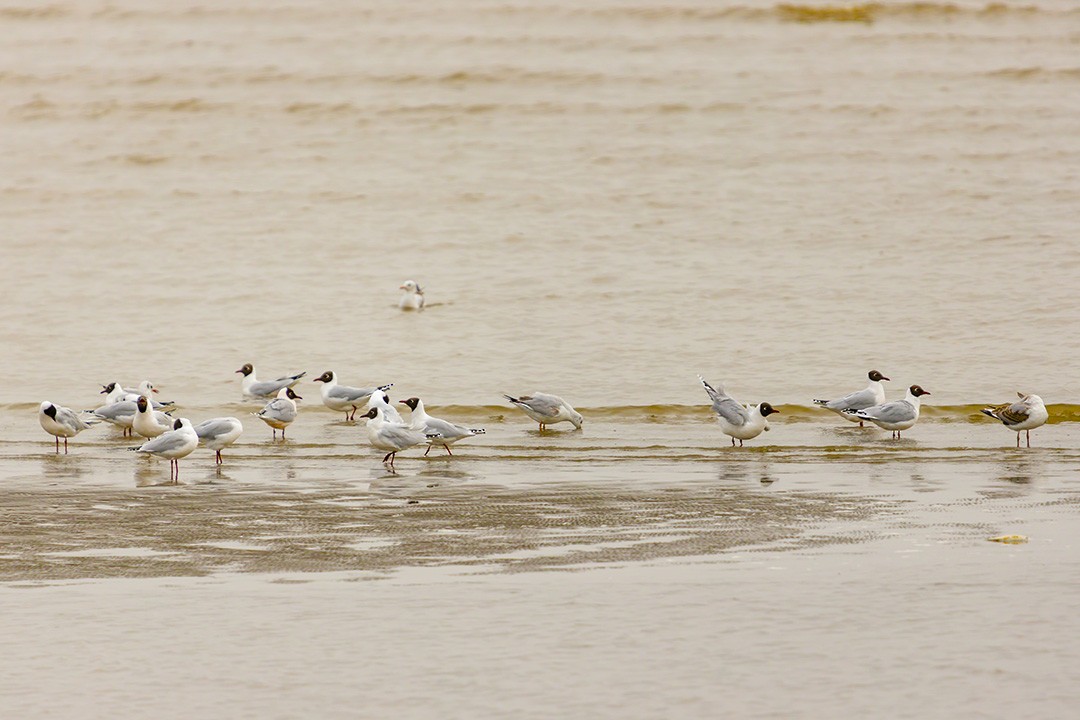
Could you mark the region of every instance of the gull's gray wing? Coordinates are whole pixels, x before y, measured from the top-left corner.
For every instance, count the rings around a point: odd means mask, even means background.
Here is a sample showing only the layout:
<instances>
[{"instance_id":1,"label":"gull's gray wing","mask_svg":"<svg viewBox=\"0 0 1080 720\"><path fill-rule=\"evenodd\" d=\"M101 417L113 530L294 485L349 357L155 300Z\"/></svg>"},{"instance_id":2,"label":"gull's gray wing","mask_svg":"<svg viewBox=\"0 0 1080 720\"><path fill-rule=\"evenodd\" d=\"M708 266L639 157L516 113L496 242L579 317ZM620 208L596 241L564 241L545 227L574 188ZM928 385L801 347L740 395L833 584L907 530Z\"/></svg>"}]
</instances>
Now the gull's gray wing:
<instances>
[{"instance_id":1,"label":"gull's gray wing","mask_svg":"<svg viewBox=\"0 0 1080 720\"><path fill-rule=\"evenodd\" d=\"M294 405L285 398L277 398L268 404L257 414L261 416L267 416L276 419L289 422L295 419L297 412Z\"/></svg>"},{"instance_id":2,"label":"gull's gray wing","mask_svg":"<svg viewBox=\"0 0 1080 720\"><path fill-rule=\"evenodd\" d=\"M889 423L897 423L912 420L916 415L914 406L905 400L901 400L870 407L856 412L856 417L863 417Z\"/></svg>"},{"instance_id":3,"label":"gull's gray wing","mask_svg":"<svg viewBox=\"0 0 1080 720\"><path fill-rule=\"evenodd\" d=\"M149 441L138 448L138 452L146 452L153 453L173 451L181 447L190 441L184 432L173 430L165 433Z\"/></svg>"},{"instance_id":4,"label":"gull's gray wing","mask_svg":"<svg viewBox=\"0 0 1080 720\"><path fill-rule=\"evenodd\" d=\"M259 396L267 396L274 395L293 381L290 377L272 381L262 381L254 383L250 386L249 394Z\"/></svg>"},{"instance_id":5,"label":"gull's gray wing","mask_svg":"<svg viewBox=\"0 0 1080 720\"><path fill-rule=\"evenodd\" d=\"M385 441L389 444L403 449L423 442L426 438L425 433L412 429L405 425L401 425L394 423L387 423L381 428L380 433Z\"/></svg>"},{"instance_id":6,"label":"gull's gray wing","mask_svg":"<svg viewBox=\"0 0 1080 720\"><path fill-rule=\"evenodd\" d=\"M729 397L714 402L712 408L720 417L733 426L741 426L749 422L750 416L750 412L733 399Z\"/></svg>"},{"instance_id":7,"label":"gull's gray wing","mask_svg":"<svg viewBox=\"0 0 1080 720\"><path fill-rule=\"evenodd\" d=\"M725 393L722 386L718 389L712 386L699 375L699 379L707 393L712 401L712 410L732 426L742 426L750 420L750 413L736 401Z\"/></svg>"},{"instance_id":8,"label":"gull's gray wing","mask_svg":"<svg viewBox=\"0 0 1080 720\"><path fill-rule=\"evenodd\" d=\"M201 423L193 428L200 439L210 439L230 433L239 425L239 421L234 418L221 417L208 420Z\"/></svg>"},{"instance_id":9,"label":"gull's gray wing","mask_svg":"<svg viewBox=\"0 0 1080 720\"><path fill-rule=\"evenodd\" d=\"M433 418L429 417L424 430L425 434L437 434L443 439L451 441L463 438L472 435L470 430L462 426L457 425L441 419Z\"/></svg>"},{"instance_id":10,"label":"gull's gray wing","mask_svg":"<svg viewBox=\"0 0 1080 720\"><path fill-rule=\"evenodd\" d=\"M70 409L65 407L53 405L57 410L55 419L59 424L63 425L76 433L91 427Z\"/></svg>"},{"instance_id":11,"label":"gull's gray wing","mask_svg":"<svg viewBox=\"0 0 1080 720\"><path fill-rule=\"evenodd\" d=\"M136 403L131 401L121 401L100 407L94 410L93 414L102 419L110 421L114 421L122 417L130 415L134 415L137 410Z\"/></svg>"},{"instance_id":12,"label":"gull's gray wing","mask_svg":"<svg viewBox=\"0 0 1080 720\"><path fill-rule=\"evenodd\" d=\"M873 390L868 387L863 390L851 393L838 399L826 402L823 406L831 410L839 411L850 410L859 410L871 407L875 404L876 400L875 394Z\"/></svg>"},{"instance_id":13,"label":"gull's gray wing","mask_svg":"<svg viewBox=\"0 0 1080 720\"><path fill-rule=\"evenodd\" d=\"M512 401L518 404L525 405L535 412L542 415L554 417L558 415L563 403L562 399L555 396L543 393L535 393L530 396L522 396Z\"/></svg>"},{"instance_id":14,"label":"gull's gray wing","mask_svg":"<svg viewBox=\"0 0 1080 720\"><path fill-rule=\"evenodd\" d=\"M338 400L357 403L364 401L372 395L378 388L359 388L337 385L328 390L328 397Z\"/></svg>"}]
</instances>

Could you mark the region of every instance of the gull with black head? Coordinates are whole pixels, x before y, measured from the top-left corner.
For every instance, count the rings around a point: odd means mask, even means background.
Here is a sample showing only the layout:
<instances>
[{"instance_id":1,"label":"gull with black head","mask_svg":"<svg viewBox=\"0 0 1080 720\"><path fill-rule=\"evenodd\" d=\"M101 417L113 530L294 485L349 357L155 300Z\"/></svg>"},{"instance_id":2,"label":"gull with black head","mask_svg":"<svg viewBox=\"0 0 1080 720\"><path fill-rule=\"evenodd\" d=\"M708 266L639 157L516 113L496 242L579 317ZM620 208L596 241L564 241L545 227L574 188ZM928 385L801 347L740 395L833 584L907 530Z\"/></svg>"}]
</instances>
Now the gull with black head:
<instances>
[{"instance_id":1,"label":"gull with black head","mask_svg":"<svg viewBox=\"0 0 1080 720\"><path fill-rule=\"evenodd\" d=\"M399 402L409 407L411 411L410 427L429 436L436 435L428 443L428 450L424 452L425 458L433 445L442 445L449 455L453 455L449 445L463 439L487 433L483 428L471 429L428 415L422 401L417 396Z\"/></svg>"},{"instance_id":2,"label":"gull with black head","mask_svg":"<svg viewBox=\"0 0 1080 720\"><path fill-rule=\"evenodd\" d=\"M283 387L278 392L277 397L269 402L259 412L253 413L273 429L273 437L276 441L276 430L282 430L282 439L285 440L285 430L296 418L298 414L297 406L295 401L303 398L294 392L291 387Z\"/></svg>"},{"instance_id":3,"label":"gull with black head","mask_svg":"<svg viewBox=\"0 0 1080 720\"><path fill-rule=\"evenodd\" d=\"M338 384L336 373L332 371L326 371L313 381L322 383L321 394L324 405L333 410L345 412L346 420L353 420L359 407L366 403L373 393L386 391L394 385L392 383L376 387L362 388L351 387ZM351 414L347 408L352 408Z\"/></svg>"},{"instance_id":4,"label":"gull with black head","mask_svg":"<svg viewBox=\"0 0 1080 720\"><path fill-rule=\"evenodd\" d=\"M744 440L753 439L765 431L770 431L767 416L780 412L766 401L752 407L743 406L725 392L722 386L714 388L700 374L698 378L712 402L711 408L715 412L722 431L732 438L733 447L737 438L742 448Z\"/></svg>"},{"instance_id":5,"label":"gull with black head","mask_svg":"<svg viewBox=\"0 0 1080 720\"><path fill-rule=\"evenodd\" d=\"M894 439L899 439L901 432L914 426L919 419L921 404L920 397L931 394L918 385L910 386L904 399L897 401L875 405L861 410L854 410L850 411L855 417L872 422L885 430L890 430Z\"/></svg>"},{"instance_id":6,"label":"gull with black head","mask_svg":"<svg viewBox=\"0 0 1080 720\"><path fill-rule=\"evenodd\" d=\"M245 397L262 399L275 397L282 389L295 386L307 372L302 372L281 377L271 381L261 381L257 380L254 367L251 363L247 363L235 372L243 375L242 382L242 392Z\"/></svg>"},{"instance_id":7,"label":"gull with black head","mask_svg":"<svg viewBox=\"0 0 1080 720\"><path fill-rule=\"evenodd\" d=\"M861 410L884 403L886 399L885 389L881 382L891 380L876 370L871 370L868 375L870 381L867 387L863 389L833 400L825 400L813 399L814 404L834 412L850 422L858 422L860 427L864 427L864 421L847 411Z\"/></svg>"}]
</instances>

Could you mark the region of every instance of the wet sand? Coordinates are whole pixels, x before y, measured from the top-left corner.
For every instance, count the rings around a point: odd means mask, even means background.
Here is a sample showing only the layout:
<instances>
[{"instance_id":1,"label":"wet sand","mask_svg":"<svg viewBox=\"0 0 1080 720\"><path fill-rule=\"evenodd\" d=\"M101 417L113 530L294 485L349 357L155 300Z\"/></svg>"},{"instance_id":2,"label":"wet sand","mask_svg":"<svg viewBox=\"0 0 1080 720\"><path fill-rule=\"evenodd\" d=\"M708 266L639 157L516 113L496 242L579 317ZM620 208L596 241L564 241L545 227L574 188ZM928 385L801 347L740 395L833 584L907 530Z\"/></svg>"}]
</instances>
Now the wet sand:
<instances>
[{"instance_id":1,"label":"wet sand","mask_svg":"<svg viewBox=\"0 0 1080 720\"><path fill-rule=\"evenodd\" d=\"M294 441L271 443L253 426L217 470L205 449L184 460L181 486L167 485L167 463L131 456L128 441L105 432L58 457L41 437L6 444L0 593L5 603L5 715L69 717L296 717L599 717L807 717L888 714L893 717L1064 716L1080 697L1071 678L1080 650L1061 626L1080 582L1080 495L1075 486L1080 452L1058 446L1070 437L1072 423L1042 427L1031 450L1008 448L1013 433L988 425L925 420L902 441L826 419L773 426L770 443L732 450L706 414L681 421L596 423L587 432L537 432L512 417L450 458L403 453L390 474L368 448L353 443L361 427L312 410ZM1029 542L1012 546L987 540L1005 534L1025 534Z\"/></svg>"}]
</instances>

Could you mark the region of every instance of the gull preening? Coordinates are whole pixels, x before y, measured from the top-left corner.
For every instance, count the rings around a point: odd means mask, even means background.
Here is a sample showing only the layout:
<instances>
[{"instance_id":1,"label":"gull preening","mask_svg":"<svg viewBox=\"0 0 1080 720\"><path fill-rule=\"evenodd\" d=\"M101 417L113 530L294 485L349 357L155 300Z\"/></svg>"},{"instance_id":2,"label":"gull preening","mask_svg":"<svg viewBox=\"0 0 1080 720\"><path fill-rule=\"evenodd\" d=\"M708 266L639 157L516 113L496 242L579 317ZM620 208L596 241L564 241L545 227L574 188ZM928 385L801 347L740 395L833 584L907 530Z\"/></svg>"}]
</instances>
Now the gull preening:
<instances>
[{"instance_id":1,"label":"gull preening","mask_svg":"<svg viewBox=\"0 0 1080 720\"><path fill-rule=\"evenodd\" d=\"M244 396L250 398L258 398L263 399L276 397L282 389L295 386L307 372L302 372L281 377L271 381L258 381L252 363L247 363L235 372L243 375L241 388Z\"/></svg>"},{"instance_id":2,"label":"gull preening","mask_svg":"<svg viewBox=\"0 0 1080 720\"><path fill-rule=\"evenodd\" d=\"M417 282L413 280L407 280L398 288L404 291L399 301L399 308L403 310L414 310L419 311L423 309L425 305L425 299L423 290Z\"/></svg>"},{"instance_id":3,"label":"gull preening","mask_svg":"<svg viewBox=\"0 0 1080 720\"><path fill-rule=\"evenodd\" d=\"M423 454L427 456L432 446L437 445L442 445L449 455L453 455L450 445L460 440L487 433L483 428L472 429L430 416L426 413L423 403L417 396L409 399L398 401L411 409L410 425L413 429L425 433L429 438L427 451Z\"/></svg>"},{"instance_id":4,"label":"gull preening","mask_svg":"<svg viewBox=\"0 0 1080 720\"><path fill-rule=\"evenodd\" d=\"M393 383L371 388L357 388L338 384L336 374L332 371L327 371L313 381L322 383L321 394L324 405L333 410L345 412L346 420L354 420L356 412L360 406L365 404L375 391L385 391L392 387ZM352 408L351 414L347 408Z\"/></svg>"},{"instance_id":5,"label":"gull preening","mask_svg":"<svg viewBox=\"0 0 1080 720\"><path fill-rule=\"evenodd\" d=\"M55 437L56 453L59 453L59 445L60 437L64 438L64 453L68 454L68 439L74 437L80 432L89 428L98 421L81 417L69 408L56 405L48 401L40 403L38 415L40 425L48 433Z\"/></svg>"},{"instance_id":6,"label":"gull preening","mask_svg":"<svg viewBox=\"0 0 1080 720\"><path fill-rule=\"evenodd\" d=\"M388 421L382 407L374 406L363 417L368 418L366 430L369 441L376 449L388 451L383 458L383 463L389 462L390 467L394 468L394 460L396 453L423 443L437 436L430 436L403 423Z\"/></svg>"},{"instance_id":7,"label":"gull preening","mask_svg":"<svg viewBox=\"0 0 1080 720\"><path fill-rule=\"evenodd\" d=\"M582 429L583 417L571 405L558 396L539 392L535 392L530 395L524 395L516 398L507 394L502 394L505 398L526 413L530 418L539 423L539 428L542 432L548 425L566 421L574 425L576 429Z\"/></svg>"},{"instance_id":8,"label":"gull preening","mask_svg":"<svg viewBox=\"0 0 1080 720\"><path fill-rule=\"evenodd\" d=\"M1030 439L1030 430L1040 427L1047 422L1049 415L1041 396L1031 394L1027 395L1018 392L1019 402L1005 404L984 408L981 412L992 418L999 420L1008 428L1017 432L1017 448L1020 448L1020 432L1026 432L1027 447L1031 448Z\"/></svg>"},{"instance_id":9,"label":"gull preening","mask_svg":"<svg viewBox=\"0 0 1080 720\"><path fill-rule=\"evenodd\" d=\"M389 397L385 392L380 390L372 394L369 398L365 409L379 408L384 413L384 419L389 422L404 424L404 421L398 410L389 403ZM366 415L361 417L368 417Z\"/></svg>"},{"instance_id":10,"label":"gull preening","mask_svg":"<svg viewBox=\"0 0 1080 720\"><path fill-rule=\"evenodd\" d=\"M215 451L215 460L217 465L223 464L221 450L236 441L243 432L243 427L241 421L234 417L219 417L204 421L194 427L197 436L207 448Z\"/></svg>"},{"instance_id":11,"label":"gull preening","mask_svg":"<svg viewBox=\"0 0 1080 720\"><path fill-rule=\"evenodd\" d=\"M170 480L178 484L179 470L179 459L187 456L197 447L199 439L190 422L185 418L179 418L174 423L174 428L134 449L138 452L145 453L170 460Z\"/></svg>"},{"instance_id":12,"label":"gull preening","mask_svg":"<svg viewBox=\"0 0 1080 720\"><path fill-rule=\"evenodd\" d=\"M752 407L743 406L726 393L721 385L715 389L700 374L698 378L712 402L711 408L715 412L722 431L732 438L732 447L738 438L740 448L744 440L753 439L765 431L769 431L768 416L779 412L766 401Z\"/></svg>"},{"instance_id":13,"label":"gull preening","mask_svg":"<svg viewBox=\"0 0 1080 720\"><path fill-rule=\"evenodd\" d=\"M253 413L273 429L273 438L276 439L276 433L279 428L282 432L282 439L285 439L285 430L296 418L298 413L295 401L302 398L293 391L291 387L283 387L278 392L277 397L269 402L259 412Z\"/></svg>"},{"instance_id":14,"label":"gull preening","mask_svg":"<svg viewBox=\"0 0 1080 720\"><path fill-rule=\"evenodd\" d=\"M906 397L902 400L880 404L860 410L849 411L859 418L873 422L881 428L892 432L892 437L898 439L902 431L911 428L919 419L921 402L919 397L930 394L918 385L911 385L908 390Z\"/></svg>"},{"instance_id":15,"label":"gull preening","mask_svg":"<svg viewBox=\"0 0 1080 720\"><path fill-rule=\"evenodd\" d=\"M151 405L149 398L145 396L139 396L135 403L136 412L133 418L131 427L134 432L148 439L157 437L173 429L174 419L170 416L163 412L154 410Z\"/></svg>"},{"instance_id":16,"label":"gull preening","mask_svg":"<svg viewBox=\"0 0 1080 720\"><path fill-rule=\"evenodd\" d=\"M882 381L889 381L890 378L883 376L878 370L871 370L868 374L870 383L865 389L851 393L840 398L832 400L824 400L814 399L812 403L832 411L851 422L858 422L860 427L864 427L864 421L847 411L860 410L885 403L886 399L885 391Z\"/></svg>"}]
</instances>

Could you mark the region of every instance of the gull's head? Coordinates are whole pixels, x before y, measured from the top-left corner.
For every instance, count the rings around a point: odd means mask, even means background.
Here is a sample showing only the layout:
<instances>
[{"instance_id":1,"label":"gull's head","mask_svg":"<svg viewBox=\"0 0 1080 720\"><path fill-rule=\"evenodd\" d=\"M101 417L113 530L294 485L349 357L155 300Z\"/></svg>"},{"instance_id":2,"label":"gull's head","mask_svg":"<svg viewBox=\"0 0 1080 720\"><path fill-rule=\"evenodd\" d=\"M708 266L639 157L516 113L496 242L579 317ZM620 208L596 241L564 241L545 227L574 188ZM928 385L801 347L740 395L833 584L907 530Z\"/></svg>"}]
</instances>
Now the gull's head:
<instances>
[{"instance_id":1,"label":"gull's head","mask_svg":"<svg viewBox=\"0 0 1080 720\"><path fill-rule=\"evenodd\" d=\"M918 385L912 385L909 389L910 394L915 397L919 397L925 395L929 395L932 394L922 388Z\"/></svg>"},{"instance_id":2,"label":"gull's head","mask_svg":"<svg viewBox=\"0 0 1080 720\"><path fill-rule=\"evenodd\" d=\"M412 280L407 280L398 288L406 291L410 293L422 294L422 290L416 281Z\"/></svg>"},{"instance_id":3,"label":"gull's head","mask_svg":"<svg viewBox=\"0 0 1080 720\"><path fill-rule=\"evenodd\" d=\"M286 397L292 400L299 400L303 398L294 392L291 387L287 387L283 389Z\"/></svg>"},{"instance_id":4,"label":"gull's head","mask_svg":"<svg viewBox=\"0 0 1080 720\"><path fill-rule=\"evenodd\" d=\"M136 402L137 408L140 413L145 413L149 405L148 398L144 395L140 395Z\"/></svg>"},{"instance_id":5,"label":"gull's head","mask_svg":"<svg viewBox=\"0 0 1080 720\"><path fill-rule=\"evenodd\" d=\"M102 385L103 389L99 394L108 394L113 392L116 388L116 383L111 381L108 385Z\"/></svg>"},{"instance_id":6,"label":"gull's head","mask_svg":"<svg viewBox=\"0 0 1080 720\"><path fill-rule=\"evenodd\" d=\"M758 407L759 412L763 417L767 417L772 414L776 414L780 412L780 411L773 407L770 403L766 402L762 402Z\"/></svg>"},{"instance_id":7,"label":"gull's head","mask_svg":"<svg viewBox=\"0 0 1080 720\"><path fill-rule=\"evenodd\" d=\"M234 372L242 374L246 377L254 372L253 365L249 363L245 363L240 369Z\"/></svg>"},{"instance_id":8,"label":"gull's head","mask_svg":"<svg viewBox=\"0 0 1080 720\"><path fill-rule=\"evenodd\" d=\"M412 397L407 399L399 401L399 403L408 406L411 411L415 411L420 401L418 397Z\"/></svg>"},{"instance_id":9,"label":"gull's head","mask_svg":"<svg viewBox=\"0 0 1080 720\"><path fill-rule=\"evenodd\" d=\"M335 374L331 371L326 371L321 375L317 378L314 379L314 382L320 382L329 383L335 381Z\"/></svg>"},{"instance_id":10,"label":"gull's head","mask_svg":"<svg viewBox=\"0 0 1080 720\"><path fill-rule=\"evenodd\" d=\"M570 422L574 425L576 429L581 429L583 425L583 418L581 414L575 411L570 411Z\"/></svg>"},{"instance_id":11,"label":"gull's head","mask_svg":"<svg viewBox=\"0 0 1080 720\"><path fill-rule=\"evenodd\" d=\"M184 427L185 419L183 418L179 418L174 421L173 426L173 430L179 430Z\"/></svg>"},{"instance_id":12,"label":"gull's head","mask_svg":"<svg viewBox=\"0 0 1080 720\"><path fill-rule=\"evenodd\" d=\"M57 413L57 409L55 405L50 402L46 401L41 403L39 410L51 418L55 419Z\"/></svg>"},{"instance_id":13,"label":"gull's head","mask_svg":"<svg viewBox=\"0 0 1080 720\"><path fill-rule=\"evenodd\" d=\"M362 417L369 419L375 419L379 414L381 408L373 407L365 414Z\"/></svg>"},{"instance_id":14,"label":"gull's head","mask_svg":"<svg viewBox=\"0 0 1080 720\"><path fill-rule=\"evenodd\" d=\"M1039 396L1034 394L1025 394L1018 392L1017 394L1021 399L1024 404L1030 407L1042 406L1044 403L1043 399Z\"/></svg>"},{"instance_id":15,"label":"gull's head","mask_svg":"<svg viewBox=\"0 0 1080 720\"><path fill-rule=\"evenodd\" d=\"M157 393L158 391L149 380L144 380L140 383L139 388L140 394L148 396L150 392Z\"/></svg>"},{"instance_id":16,"label":"gull's head","mask_svg":"<svg viewBox=\"0 0 1080 720\"><path fill-rule=\"evenodd\" d=\"M869 380L877 382L883 381L888 381L891 379L885 376L877 370L871 370L868 374Z\"/></svg>"}]
</instances>

